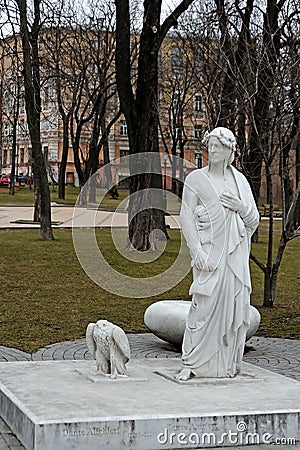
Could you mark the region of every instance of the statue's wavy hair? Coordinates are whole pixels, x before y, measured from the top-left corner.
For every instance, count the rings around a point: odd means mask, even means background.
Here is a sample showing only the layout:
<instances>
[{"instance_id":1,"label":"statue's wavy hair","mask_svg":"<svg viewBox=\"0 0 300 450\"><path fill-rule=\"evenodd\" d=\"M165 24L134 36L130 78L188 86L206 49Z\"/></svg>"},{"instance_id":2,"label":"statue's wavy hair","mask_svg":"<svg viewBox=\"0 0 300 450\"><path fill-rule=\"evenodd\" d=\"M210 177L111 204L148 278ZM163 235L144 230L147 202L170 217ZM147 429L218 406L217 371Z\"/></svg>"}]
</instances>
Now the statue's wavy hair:
<instances>
[{"instance_id":1,"label":"statue's wavy hair","mask_svg":"<svg viewBox=\"0 0 300 450\"><path fill-rule=\"evenodd\" d=\"M217 138L224 146L228 148L231 152L230 156L227 162L227 166L228 166L233 162L235 155L237 151L237 144L236 139L232 131L224 127L217 127L210 131L206 131L203 138L203 144L207 147L209 139L209 138L213 136Z\"/></svg>"}]
</instances>

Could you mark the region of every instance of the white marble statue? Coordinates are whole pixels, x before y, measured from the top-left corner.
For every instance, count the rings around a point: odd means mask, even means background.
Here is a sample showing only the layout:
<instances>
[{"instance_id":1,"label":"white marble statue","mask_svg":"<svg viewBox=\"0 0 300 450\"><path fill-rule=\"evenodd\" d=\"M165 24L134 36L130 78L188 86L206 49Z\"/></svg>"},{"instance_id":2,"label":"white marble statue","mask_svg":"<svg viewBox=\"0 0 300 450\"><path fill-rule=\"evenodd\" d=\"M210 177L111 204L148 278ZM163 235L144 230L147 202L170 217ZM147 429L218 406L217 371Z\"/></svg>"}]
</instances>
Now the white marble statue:
<instances>
[{"instance_id":1,"label":"white marble statue","mask_svg":"<svg viewBox=\"0 0 300 450\"><path fill-rule=\"evenodd\" d=\"M100 320L95 323L91 323L87 326L86 333L86 340L88 348L93 358L96 362L97 371L99 371L103 374L109 374L111 378L115 378L118 376L128 376L128 375L125 365L129 360L130 356L130 348L127 336L121 327L105 320Z\"/></svg>"},{"instance_id":2,"label":"white marble statue","mask_svg":"<svg viewBox=\"0 0 300 450\"><path fill-rule=\"evenodd\" d=\"M187 380L192 377L233 377L240 371L242 358L249 321L251 283L249 269L249 257L251 236L259 224L259 214L249 185L245 177L231 165L236 147L236 141L232 132L226 128L218 127L207 134L205 141L208 147L209 166L195 170L187 176L184 187L180 217L182 230L191 254L193 273L193 282L190 289L192 300L187 319L182 348L182 367L176 378L180 380Z\"/></svg>"}]
</instances>

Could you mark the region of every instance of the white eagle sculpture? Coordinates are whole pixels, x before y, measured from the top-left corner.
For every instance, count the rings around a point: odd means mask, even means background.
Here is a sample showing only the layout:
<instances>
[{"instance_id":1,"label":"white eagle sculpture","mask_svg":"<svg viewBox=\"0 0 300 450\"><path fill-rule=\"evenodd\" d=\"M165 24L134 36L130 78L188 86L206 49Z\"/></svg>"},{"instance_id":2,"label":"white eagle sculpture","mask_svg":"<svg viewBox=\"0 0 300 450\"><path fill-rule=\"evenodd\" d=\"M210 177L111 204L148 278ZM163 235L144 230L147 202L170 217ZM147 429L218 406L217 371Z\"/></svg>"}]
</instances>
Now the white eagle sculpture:
<instances>
[{"instance_id":1,"label":"white eagle sculpture","mask_svg":"<svg viewBox=\"0 0 300 450\"><path fill-rule=\"evenodd\" d=\"M96 361L97 372L98 371L105 375L109 374L111 378L115 378L118 376L128 376L128 375L125 365L129 360L130 356L130 348L127 336L126 335L122 328L106 320L100 320L95 323L91 323L87 326L86 333L86 340L87 346L92 356Z\"/></svg>"}]
</instances>

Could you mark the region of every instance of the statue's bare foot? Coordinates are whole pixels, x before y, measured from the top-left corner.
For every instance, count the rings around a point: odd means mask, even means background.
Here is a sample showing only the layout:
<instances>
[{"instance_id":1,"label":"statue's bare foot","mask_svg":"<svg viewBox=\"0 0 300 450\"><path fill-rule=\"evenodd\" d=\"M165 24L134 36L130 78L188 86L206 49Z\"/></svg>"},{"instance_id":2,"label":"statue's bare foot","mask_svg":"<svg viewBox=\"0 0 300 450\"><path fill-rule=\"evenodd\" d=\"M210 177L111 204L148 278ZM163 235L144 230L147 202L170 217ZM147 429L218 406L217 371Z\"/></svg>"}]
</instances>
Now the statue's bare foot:
<instances>
[{"instance_id":1,"label":"statue's bare foot","mask_svg":"<svg viewBox=\"0 0 300 450\"><path fill-rule=\"evenodd\" d=\"M192 378L192 371L189 369L184 368L186 369L181 369L179 373L175 375L175 378L178 380L182 381L186 381L191 378Z\"/></svg>"},{"instance_id":2,"label":"statue's bare foot","mask_svg":"<svg viewBox=\"0 0 300 450\"><path fill-rule=\"evenodd\" d=\"M112 379L121 378L128 378L128 375L124 374L114 373L110 375L111 380Z\"/></svg>"}]
</instances>

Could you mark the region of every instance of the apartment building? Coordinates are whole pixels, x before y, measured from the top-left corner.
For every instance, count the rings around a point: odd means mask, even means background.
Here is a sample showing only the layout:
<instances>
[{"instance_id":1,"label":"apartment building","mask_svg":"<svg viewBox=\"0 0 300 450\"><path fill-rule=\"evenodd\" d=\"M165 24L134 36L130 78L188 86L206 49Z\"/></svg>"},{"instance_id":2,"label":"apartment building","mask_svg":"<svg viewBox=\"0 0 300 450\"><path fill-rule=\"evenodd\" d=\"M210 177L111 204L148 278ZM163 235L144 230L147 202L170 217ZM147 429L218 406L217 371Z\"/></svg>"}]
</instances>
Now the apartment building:
<instances>
[{"instance_id":1,"label":"apartment building","mask_svg":"<svg viewBox=\"0 0 300 450\"><path fill-rule=\"evenodd\" d=\"M47 164L50 181L57 181L63 149L63 114L70 114L68 126L69 132L69 144L67 160L66 184L78 184L78 178L74 161L74 153L71 128L74 136L81 125L79 152L83 166L91 145L95 119L91 112L95 105L91 99L98 84L99 89L103 89L103 98L106 102L105 117L106 124L112 121L119 107L119 103L116 91L113 60L105 61L114 44L114 40L110 37L109 45L106 32L94 34L88 31L79 38L68 30L43 30L39 44L41 88L41 137L43 153ZM185 160L182 167L177 168L176 177L195 167L201 167L207 160L201 142L206 123L205 103L198 86L192 70L186 71L186 51L179 40L173 37L168 37L162 46L160 58L159 102L160 132L160 149L162 156L162 167L166 168L169 177L172 172L169 162L164 162L163 154L167 151ZM13 135L16 134L16 143L15 158L16 172L31 176L31 146L28 130L24 99L24 88L22 76L22 57L20 37L10 37L1 43L1 64L0 115L1 129L0 152L0 172L7 173L11 171ZM103 147L99 153L99 168L108 159L113 163L116 180L121 182L128 177L129 171L125 156L129 154L126 118L121 115L112 125L108 134L108 157L105 158ZM84 73L86 86L81 87L81 100L75 98L74 91L82 73ZM66 43L57 45L59 35L61 39L63 31ZM136 68L133 61L133 75ZM90 120L84 120L90 114ZM107 62L107 68L102 69Z\"/></svg>"}]
</instances>

